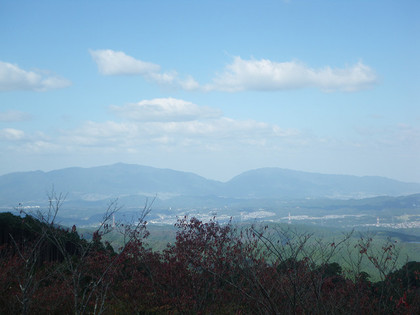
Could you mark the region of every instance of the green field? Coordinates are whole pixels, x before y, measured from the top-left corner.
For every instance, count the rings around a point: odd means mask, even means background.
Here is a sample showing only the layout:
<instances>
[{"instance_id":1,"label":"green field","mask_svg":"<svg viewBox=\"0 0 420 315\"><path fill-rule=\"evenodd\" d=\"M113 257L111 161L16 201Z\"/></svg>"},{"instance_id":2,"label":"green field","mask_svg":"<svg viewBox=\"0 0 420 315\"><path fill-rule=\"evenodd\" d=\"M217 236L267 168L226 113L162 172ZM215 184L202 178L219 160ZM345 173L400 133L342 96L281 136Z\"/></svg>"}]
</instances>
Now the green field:
<instances>
[{"instance_id":1,"label":"green field","mask_svg":"<svg viewBox=\"0 0 420 315\"><path fill-rule=\"evenodd\" d=\"M328 262L338 262L349 276L356 271L369 273L371 281L377 281L381 279L377 269L365 254L361 259L359 244L365 242L371 238L368 254L373 257L382 257L385 246L392 244L392 260L387 262L387 267L390 271L399 268L409 261L420 261L420 229L406 229L402 230L388 229L365 229L355 230L340 228L325 227L301 224L287 224L258 222L254 227L258 231L268 227L264 232L267 237L283 251L288 251L278 240L285 235L291 235L294 239L295 245L298 246L304 236L308 237L305 247L305 251L300 254L301 258L306 254L311 254L318 265L328 257ZM158 225L148 224L147 229L150 233L145 242L153 251L162 251L170 244L175 243L177 229L171 225ZM121 234L113 232L106 236L105 240L109 241L117 250L124 242ZM235 225L238 231L247 229L252 226L249 222ZM331 246L334 242L336 248L332 251ZM331 257L327 256L332 253Z\"/></svg>"}]
</instances>

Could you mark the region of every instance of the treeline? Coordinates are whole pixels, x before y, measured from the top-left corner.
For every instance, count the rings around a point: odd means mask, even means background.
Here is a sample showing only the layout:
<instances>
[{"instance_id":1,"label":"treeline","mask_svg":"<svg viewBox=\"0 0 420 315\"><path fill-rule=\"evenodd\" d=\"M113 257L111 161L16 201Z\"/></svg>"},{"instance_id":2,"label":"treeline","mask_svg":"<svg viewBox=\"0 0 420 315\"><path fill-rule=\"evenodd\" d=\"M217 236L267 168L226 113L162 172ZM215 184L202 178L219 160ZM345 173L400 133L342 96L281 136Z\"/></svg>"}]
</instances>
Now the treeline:
<instances>
[{"instance_id":1,"label":"treeline","mask_svg":"<svg viewBox=\"0 0 420 315\"><path fill-rule=\"evenodd\" d=\"M9 213L0 215L1 240L0 255L0 314L420 314L420 262L408 262L401 269L396 267L397 250L391 240L378 251L372 246L373 239L362 239L356 244L348 242L349 236L329 243L314 239L312 235L286 229L252 226L242 230L232 224L220 224L214 220L204 223L195 218L181 218L177 224L176 241L159 253L145 246L148 234L145 219L149 208L145 207L137 221L131 224L113 224L111 218L117 208L112 205L91 240L81 238L75 228L63 228L55 224L54 219L60 202L52 205L48 215L35 218L31 216L15 216ZM110 231L122 233L125 243L116 251L101 238ZM371 282L369 276L361 267L364 260L375 266L381 279L379 282ZM345 268L331 260L340 251L349 255Z\"/></svg>"}]
</instances>

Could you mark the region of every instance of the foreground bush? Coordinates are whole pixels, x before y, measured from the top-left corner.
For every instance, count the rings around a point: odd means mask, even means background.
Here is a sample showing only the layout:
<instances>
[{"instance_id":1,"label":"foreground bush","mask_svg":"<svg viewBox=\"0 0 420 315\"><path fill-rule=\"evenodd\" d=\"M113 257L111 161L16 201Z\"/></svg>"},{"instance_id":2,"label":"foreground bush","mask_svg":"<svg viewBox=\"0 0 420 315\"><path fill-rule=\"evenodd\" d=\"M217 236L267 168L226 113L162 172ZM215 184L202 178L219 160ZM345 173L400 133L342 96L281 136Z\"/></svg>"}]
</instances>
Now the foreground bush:
<instances>
[{"instance_id":1,"label":"foreground bush","mask_svg":"<svg viewBox=\"0 0 420 315\"><path fill-rule=\"evenodd\" d=\"M390 241L378 252L372 252L372 239L361 239L358 244L349 249L348 237L333 243L324 243L309 234L300 234L291 230L249 227L243 230L236 229L231 223L222 225L213 220L206 224L194 218L183 218L178 221L176 241L161 252L155 252L144 245L147 234L144 218L148 211L143 211L136 225L123 225L111 226L108 214L89 242L80 238L74 226L71 230L63 229L49 222L3 214L0 222L7 222L7 235L3 234L0 256L0 314L420 314L420 262L409 262L399 269L395 267L396 256L395 245ZM101 242L101 237L111 229L121 231L126 240L122 247L116 251ZM360 269L362 259L371 263L382 277L379 282L371 282L368 275ZM352 250L357 252L344 268L332 260L335 255ZM52 210L60 208L56 204Z\"/></svg>"}]
</instances>

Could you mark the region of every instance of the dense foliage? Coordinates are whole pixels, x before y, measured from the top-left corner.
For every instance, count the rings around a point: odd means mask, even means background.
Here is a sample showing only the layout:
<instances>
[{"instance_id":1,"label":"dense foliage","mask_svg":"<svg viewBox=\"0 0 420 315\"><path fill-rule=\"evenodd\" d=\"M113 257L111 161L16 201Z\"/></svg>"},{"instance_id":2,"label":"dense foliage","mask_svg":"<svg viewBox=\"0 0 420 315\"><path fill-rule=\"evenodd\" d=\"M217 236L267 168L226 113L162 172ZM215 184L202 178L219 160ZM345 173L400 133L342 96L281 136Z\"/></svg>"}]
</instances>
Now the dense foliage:
<instances>
[{"instance_id":1,"label":"dense foliage","mask_svg":"<svg viewBox=\"0 0 420 315\"><path fill-rule=\"evenodd\" d=\"M239 229L232 224L221 225L214 220L204 223L194 218L183 218L178 221L176 241L160 253L146 247L144 242L148 234L144 220L139 220L136 224L111 226L107 216L89 242L79 236L75 228L64 229L45 220L6 214L0 214L1 237L0 258L0 314L246 314L420 314L420 262L409 262L399 269L395 268L395 245L391 242L385 244L380 252L372 253L371 239L362 239L354 246L349 246L345 237L339 241L327 244L312 240L310 234L295 233L291 230L271 230L266 227ZM124 246L116 250L101 241L104 234L110 230L122 232L125 238ZM360 269L360 261L364 259L373 264L381 276L381 282L371 282L368 275ZM349 259L346 269L330 259L340 250L357 252L356 258Z\"/></svg>"}]
</instances>

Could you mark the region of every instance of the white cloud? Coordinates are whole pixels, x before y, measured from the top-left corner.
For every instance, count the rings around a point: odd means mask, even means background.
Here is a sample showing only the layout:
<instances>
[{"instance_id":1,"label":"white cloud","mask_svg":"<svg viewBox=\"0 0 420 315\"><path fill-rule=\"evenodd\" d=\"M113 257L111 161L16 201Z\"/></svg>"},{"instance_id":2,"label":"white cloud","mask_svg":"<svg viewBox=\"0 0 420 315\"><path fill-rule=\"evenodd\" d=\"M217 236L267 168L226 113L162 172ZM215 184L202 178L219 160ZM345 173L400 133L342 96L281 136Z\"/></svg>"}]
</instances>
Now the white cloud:
<instances>
[{"instance_id":1,"label":"white cloud","mask_svg":"<svg viewBox=\"0 0 420 315\"><path fill-rule=\"evenodd\" d=\"M310 87L316 87L326 91L354 91L370 87L377 81L376 75L372 69L360 62L351 67L334 69L329 67L325 67L321 69L316 69L310 68L301 63L296 61L286 62L274 62L266 59L256 60L245 60L239 57L235 57L233 63L227 65L225 71L214 79L212 84L206 86L206 90L220 90L230 92L234 92L247 90L264 91L271 91L292 89Z\"/></svg>"},{"instance_id":2,"label":"white cloud","mask_svg":"<svg viewBox=\"0 0 420 315\"><path fill-rule=\"evenodd\" d=\"M356 132L361 136L363 140L362 142L364 147L378 148L382 147L393 148L401 148L401 155L409 151L416 152L420 155L420 129L419 127L406 124L397 124L395 125L391 125L380 127L357 127Z\"/></svg>"},{"instance_id":3,"label":"white cloud","mask_svg":"<svg viewBox=\"0 0 420 315\"><path fill-rule=\"evenodd\" d=\"M169 149L182 150L182 148L197 148L201 151L230 150L236 147L245 147L249 149L253 147L266 147L282 145L287 146L296 139L303 137L299 132L284 130L280 132L278 126L250 120L243 121L231 119L226 117L185 121L161 121L139 122L135 121L115 122L111 121L103 122L96 122L90 121L85 123L77 129L64 131L59 141L75 147L99 147L106 148L116 151L128 151L145 147L151 150L156 147Z\"/></svg>"},{"instance_id":4,"label":"white cloud","mask_svg":"<svg viewBox=\"0 0 420 315\"><path fill-rule=\"evenodd\" d=\"M200 85L193 77L189 75L185 80L178 80L178 83L181 88L188 91L196 90L200 89Z\"/></svg>"},{"instance_id":5,"label":"white cloud","mask_svg":"<svg viewBox=\"0 0 420 315\"><path fill-rule=\"evenodd\" d=\"M164 73L150 72L145 75L146 79L148 79L160 85L173 85L174 83L177 79L177 73L175 72L168 72Z\"/></svg>"},{"instance_id":6,"label":"white cloud","mask_svg":"<svg viewBox=\"0 0 420 315\"><path fill-rule=\"evenodd\" d=\"M311 68L298 61L276 62L266 59L257 60L253 59L246 60L236 56L232 63L226 66L224 72L216 76L211 84L200 85L191 75L187 75L185 79L181 79L176 71L162 72L159 65L139 60L127 55L123 52L114 51L109 50L90 50L91 54L98 66L99 72L104 75L140 75L150 81L163 85L185 90L191 90L236 92L249 90L258 91L275 91L313 87L318 88L326 92L337 91L344 91L349 92L369 88L377 82L377 77L374 71L368 66L360 62L352 66L343 68L332 68L328 66L318 69Z\"/></svg>"},{"instance_id":7,"label":"white cloud","mask_svg":"<svg viewBox=\"0 0 420 315\"><path fill-rule=\"evenodd\" d=\"M142 121L186 121L206 118L215 118L221 116L221 111L210 107L197 105L183 100L172 98L157 98L150 100L144 100L137 103L129 104L122 106L111 106L111 110L120 116L129 120Z\"/></svg>"},{"instance_id":8,"label":"white cloud","mask_svg":"<svg viewBox=\"0 0 420 315\"><path fill-rule=\"evenodd\" d=\"M66 146L60 140L56 135L47 136L47 135L40 131L36 131L26 132L23 130L11 128L0 129L0 140L8 144L4 146L8 152L15 152L19 156L32 156L32 154L45 154L53 152L60 152L64 150Z\"/></svg>"},{"instance_id":9,"label":"white cloud","mask_svg":"<svg viewBox=\"0 0 420 315\"><path fill-rule=\"evenodd\" d=\"M53 152L63 152L63 145L58 143L53 143L53 142L35 138L35 139L28 141L22 146L19 147L18 151L20 151L23 153L27 153L29 152L30 154L37 153L43 154Z\"/></svg>"},{"instance_id":10,"label":"white cloud","mask_svg":"<svg viewBox=\"0 0 420 315\"><path fill-rule=\"evenodd\" d=\"M10 128L0 129L0 139L6 140L9 141L15 141L24 139L25 135L24 131L16 129Z\"/></svg>"},{"instance_id":11,"label":"white cloud","mask_svg":"<svg viewBox=\"0 0 420 315\"><path fill-rule=\"evenodd\" d=\"M125 54L124 52L107 49L108 50L90 50L90 53L97 65L100 73L104 75L141 75L146 79L161 85L188 90L194 90L199 88L199 85L192 76L188 75L185 79L181 79L176 71L165 72L161 72L161 68L160 65L140 60Z\"/></svg>"},{"instance_id":12,"label":"white cloud","mask_svg":"<svg viewBox=\"0 0 420 315\"><path fill-rule=\"evenodd\" d=\"M61 77L55 76L47 75L43 73L31 71L26 71L20 68L16 65L9 63L0 61L0 91L24 90L43 91L54 89L63 88L72 85L70 81Z\"/></svg>"},{"instance_id":13,"label":"white cloud","mask_svg":"<svg viewBox=\"0 0 420 315\"><path fill-rule=\"evenodd\" d=\"M284 129L279 126L253 120L237 120L222 116L222 111L206 106L200 106L184 100L172 98L158 98L149 100L143 100L139 102L122 106L111 106L111 111L124 120L120 122L112 121L100 122L88 121L76 129L62 131L59 143L67 143L70 147L101 148L108 150L127 152L132 152L140 148L169 149L176 151L185 148L195 148L201 151L217 151L230 150L236 147L249 148L253 147L258 148L302 146L307 146L307 137L297 130Z\"/></svg>"},{"instance_id":14,"label":"white cloud","mask_svg":"<svg viewBox=\"0 0 420 315\"><path fill-rule=\"evenodd\" d=\"M123 147L134 138L138 135L138 128L135 124L129 123L119 123L110 121L99 123L91 121L87 121L83 125L76 129L72 130L66 130L62 131L60 142L64 143L71 146L92 147L98 146L107 147Z\"/></svg>"},{"instance_id":15,"label":"white cloud","mask_svg":"<svg viewBox=\"0 0 420 315\"><path fill-rule=\"evenodd\" d=\"M160 71L160 66L152 63L139 60L127 55L123 52L110 50L108 49L106 50L91 50L89 51L97 65L100 73L104 75L132 75L136 74L143 75L147 75L151 73L156 73Z\"/></svg>"},{"instance_id":16,"label":"white cloud","mask_svg":"<svg viewBox=\"0 0 420 315\"><path fill-rule=\"evenodd\" d=\"M8 110L10 111L0 112L0 122L17 122L29 120L31 117L31 115L27 113L19 111L13 110Z\"/></svg>"}]
</instances>

